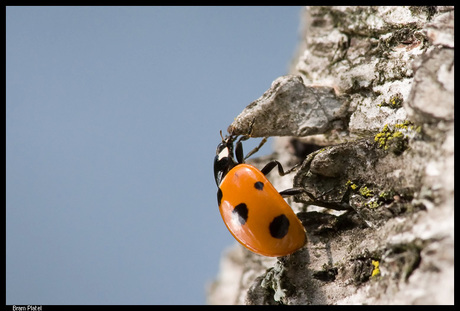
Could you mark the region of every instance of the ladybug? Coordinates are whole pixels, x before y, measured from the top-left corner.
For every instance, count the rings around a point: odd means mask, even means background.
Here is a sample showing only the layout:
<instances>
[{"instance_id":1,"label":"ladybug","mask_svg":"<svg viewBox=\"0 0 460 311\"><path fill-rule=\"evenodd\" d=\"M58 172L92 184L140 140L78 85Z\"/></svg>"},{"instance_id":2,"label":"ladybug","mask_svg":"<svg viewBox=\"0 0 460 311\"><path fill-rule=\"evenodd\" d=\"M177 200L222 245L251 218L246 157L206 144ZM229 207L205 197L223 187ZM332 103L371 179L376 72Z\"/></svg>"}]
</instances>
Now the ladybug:
<instances>
[{"instance_id":1,"label":"ladybug","mask_svg":"<svg viewBox=\"0 0 460 311\"><path fill-rule=\"evenodd\" d=\"M293 188L278 192L265 175L269 173L274 167L278 166L278 172L282 176L292 171L296 166L285 173L282 166L278 161L271 161L261 170L243 162L250 156L260 149L267 139L263 139L260 144L245 157L243 155L242 141L247 140L251 134L241 136L237 141L238 135L229 135L224 138L221 133L222 141L217 147L214 163L214 176L218 188L217 199L220 212L224 222L228 229L238 242L251 251L261 255L273 257L285 256L293 253L304 246L306 242L306 233L302 224L292 209L282 197L298 194L304 190L297 188Z\"/></svg>"}]
</instances>

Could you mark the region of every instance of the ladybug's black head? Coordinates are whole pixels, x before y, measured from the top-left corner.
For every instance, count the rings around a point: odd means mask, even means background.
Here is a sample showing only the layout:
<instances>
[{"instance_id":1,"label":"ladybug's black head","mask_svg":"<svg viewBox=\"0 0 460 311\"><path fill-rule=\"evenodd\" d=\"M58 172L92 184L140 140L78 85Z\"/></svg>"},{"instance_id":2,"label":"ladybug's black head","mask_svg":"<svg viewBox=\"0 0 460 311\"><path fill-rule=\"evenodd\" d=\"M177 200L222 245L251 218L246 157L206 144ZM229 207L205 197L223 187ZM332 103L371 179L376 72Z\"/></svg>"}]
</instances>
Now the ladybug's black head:
<instances>
[{"instance_id":1,"label":"ladybug's black head","mask_svg":"<svg viewBox=\"0 0 460 311\"><path fill-rule=\"evenodd\" d=\"M214 159L214 175L217 186L219 186L221 182L224 177L233 167L237 165L237 163L234 158L233 153L234 155L233 147L234 141L236 137L231 135L224 138L221 132L222 141L217 147L216 151L216 155Z\"/></svg>"}]
</instances>

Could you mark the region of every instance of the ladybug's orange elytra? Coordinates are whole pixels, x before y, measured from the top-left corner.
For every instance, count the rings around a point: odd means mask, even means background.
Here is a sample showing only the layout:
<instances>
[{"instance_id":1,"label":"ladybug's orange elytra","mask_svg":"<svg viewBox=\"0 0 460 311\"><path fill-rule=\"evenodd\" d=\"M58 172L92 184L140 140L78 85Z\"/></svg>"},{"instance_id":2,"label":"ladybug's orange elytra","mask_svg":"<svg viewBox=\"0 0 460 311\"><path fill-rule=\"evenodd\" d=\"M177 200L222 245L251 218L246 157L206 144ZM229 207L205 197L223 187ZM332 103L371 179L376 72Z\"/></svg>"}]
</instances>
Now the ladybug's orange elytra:
<instances>
[{"instance_id":1,"label":"ladybug's orange elytra","mask_svg":"<svg viewBox=\"0 0 460 311\"><path fill-rule=\"evenodd\" d=\"M224 222L231 233L240 243L253 252L267 256L283 256L293 253L305 244L305 229L291 208L264 175L256 168L247 164L239 164L230 170L223 179L220 186L221 197L219 208Z\"/></svg>"}]
</instances>

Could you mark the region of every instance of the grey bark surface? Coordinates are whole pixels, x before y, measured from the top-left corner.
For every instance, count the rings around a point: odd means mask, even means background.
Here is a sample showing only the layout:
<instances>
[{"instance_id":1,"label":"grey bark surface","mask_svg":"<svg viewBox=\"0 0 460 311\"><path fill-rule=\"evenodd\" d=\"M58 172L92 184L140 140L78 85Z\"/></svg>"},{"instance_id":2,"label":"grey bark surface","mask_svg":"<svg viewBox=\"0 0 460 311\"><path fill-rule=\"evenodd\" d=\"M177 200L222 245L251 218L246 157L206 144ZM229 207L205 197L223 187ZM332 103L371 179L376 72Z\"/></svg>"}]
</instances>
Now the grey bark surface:
<instances>
[{"instance_id":1,"label":"grey bark surface","mask_svg":"<svg viewBox=\"0 0 460 311\"><path fill-rule=\"evenodd\" d=\"M283 178L272 172L267 176L279 191L293 187L302 187L317 199L302 194L287 200L307 229L308 242L305 247L290 256L272 258L256 255L236 244L223 255L219 274L208 289L208 304L453 304L454 300L454 7L306 7L303 14L303 37L288 76L274 77L274 83L261 97L248 105L229 127L228 132L234 134L246 134L253 123L252 137L276 136L273 155L253 159L250 163L259 168L274 158L288 168L301 161L301 168Z\"/></svg>"}]
</instances>

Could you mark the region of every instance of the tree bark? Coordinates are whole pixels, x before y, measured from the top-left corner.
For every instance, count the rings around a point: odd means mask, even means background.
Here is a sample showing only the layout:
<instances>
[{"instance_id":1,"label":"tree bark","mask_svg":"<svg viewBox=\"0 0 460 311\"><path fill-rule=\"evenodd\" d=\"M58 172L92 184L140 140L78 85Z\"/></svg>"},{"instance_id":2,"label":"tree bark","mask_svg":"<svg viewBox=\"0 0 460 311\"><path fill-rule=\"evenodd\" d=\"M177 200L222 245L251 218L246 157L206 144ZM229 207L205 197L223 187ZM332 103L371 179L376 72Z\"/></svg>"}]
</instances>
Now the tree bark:
<instances>
[{"instance_id":1,"label":"tree bark","mask_svg":"<svg viewBox=\"0 0 460 311\"><path fill-rule=\"evenodd\" d=\"M454 7L433 7L306 7L303 20L303 38L291 67L290 75L277 78L265 94L247 106L229 127L229 133L246 135L252 122L254 137L276 136L273 155L252 160L252 164L261 169L268 160L276 159L288 167L302 161L301 167L290 176L281 177L274 173L267 176L278 190L294 187L302 187L317 199L302 195L287 199L307 230L308 244L290 256L271 258L256 255L235 244L222 258L220 273L208 291L208 302L212 304L453 304L454 298Z\"/></svg>"}]
</instances>

